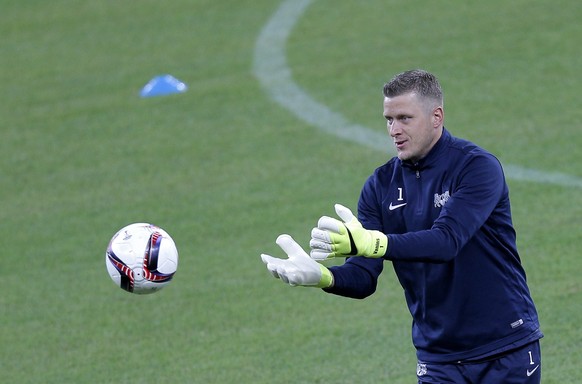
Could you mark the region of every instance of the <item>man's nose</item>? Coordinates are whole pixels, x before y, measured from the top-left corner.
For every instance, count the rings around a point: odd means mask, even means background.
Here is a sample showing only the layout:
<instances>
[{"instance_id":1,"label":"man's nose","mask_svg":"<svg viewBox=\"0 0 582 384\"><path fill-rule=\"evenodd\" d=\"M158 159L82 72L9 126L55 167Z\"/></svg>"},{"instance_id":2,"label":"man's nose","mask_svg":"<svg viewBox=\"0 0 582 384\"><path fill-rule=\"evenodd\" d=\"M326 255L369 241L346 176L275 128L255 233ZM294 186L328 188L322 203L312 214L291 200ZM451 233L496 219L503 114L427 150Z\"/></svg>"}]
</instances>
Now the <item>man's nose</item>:
<instances>
[{"instance_id":1,"label":"man's nose","mask_svg":"<svg viewBox=\"0 0 582 384\"><path fill-rule=\"evenodd\" d=\"M391 137L394 137L402 133L401 127L400 126L397 121L393 121L392 124L388 124L388 131Z\"/></svg>"}]
</instances>

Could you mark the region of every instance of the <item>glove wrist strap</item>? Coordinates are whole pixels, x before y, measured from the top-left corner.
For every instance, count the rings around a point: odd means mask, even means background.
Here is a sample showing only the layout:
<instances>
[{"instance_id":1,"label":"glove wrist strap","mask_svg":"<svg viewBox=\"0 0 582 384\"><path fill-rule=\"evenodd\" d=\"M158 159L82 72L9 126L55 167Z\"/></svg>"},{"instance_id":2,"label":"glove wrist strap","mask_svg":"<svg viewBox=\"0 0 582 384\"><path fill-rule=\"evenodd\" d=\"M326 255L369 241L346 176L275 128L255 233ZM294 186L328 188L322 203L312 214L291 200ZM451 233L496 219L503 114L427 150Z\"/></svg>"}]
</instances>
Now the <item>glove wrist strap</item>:
<instances>
[{"instance_id":1,"label":"glove wrist strap","mask_svg":"<svg viewBox=\"0 0 582 384\"><path fill-rule=\"evenodd\" d=\"M368 257L377 258L383 257L386 253L388 249L388 239L386 235L380 231L372 230L370 232L372 236L373 241L370 248Z\"/></svg>"},{"instance_id":2,"label":"glove wrist strap","mask_svg":"<svg viewBox=\"0 0 582 384\"><path fill-rule=\"evenodd\" d=\"M316 287L321 288L328 288L332 286L333 286L333 276L330 270L321 264L319 264L319 265L321 272L321 277L319 282L316 286Z\"/></svg>"}]
</instances>

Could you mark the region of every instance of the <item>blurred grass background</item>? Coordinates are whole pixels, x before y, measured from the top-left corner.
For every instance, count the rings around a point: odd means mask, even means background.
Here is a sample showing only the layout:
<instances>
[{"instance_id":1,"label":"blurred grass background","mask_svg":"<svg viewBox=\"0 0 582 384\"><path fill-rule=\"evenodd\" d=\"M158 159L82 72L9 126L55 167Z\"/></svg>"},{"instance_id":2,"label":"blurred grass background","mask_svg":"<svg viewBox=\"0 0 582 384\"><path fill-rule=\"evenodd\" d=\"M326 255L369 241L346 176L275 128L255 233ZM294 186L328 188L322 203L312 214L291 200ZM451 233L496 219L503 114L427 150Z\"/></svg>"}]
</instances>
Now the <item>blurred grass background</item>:
<instances>
[{"instance_id":1,"label":"blurred grass background","mask_svg":"<svg viewBox=\"0 0 582 384\"><path fill-rule=\"evenodd\" d=\"M251 72L256 37L281 3L273 1L147 0L135 2L60 0L50 2L6 0L0 14L0 81L3 90L0 152L2 156L0 223L4 275L0 300L0 372L7 383L154 383L406 383L415 382L416 359L410 340L410 318L399 286L388 263L376 294L362 302L336 297L311 289L287 287L269 277L258 256L263 252L283 256L273 240L285 231L307 246L309 231L321 214L331 214L335 201L355 207L361 185L372 170L386 160L388 155L322 133L270 100ZM296 82L315 99L354 122L384 132L385 126L381 113L381 85L397 72L419 66L437 74L445 90L448 129L496 153L504 163L582 178L582 163L579 97L581 60L577 47L582 36L581 9L574 1L461 2L437 3L371 0L364 2L314 0L294 28L287 45L288 62ZM574 383L582 381L577 365L582 357L580 266L582 201L581 189L549 184L509 180L520 250L543 327L544 383ZM113 286L105 270L104 253L108 240L122 225L140 221L154 222L172 234L180 251L180 267L172 284L156 295L139 298ZM169 72L190 86L185 94L140 100L138 92L151 77Z\"/></svg>"}]
</instances>

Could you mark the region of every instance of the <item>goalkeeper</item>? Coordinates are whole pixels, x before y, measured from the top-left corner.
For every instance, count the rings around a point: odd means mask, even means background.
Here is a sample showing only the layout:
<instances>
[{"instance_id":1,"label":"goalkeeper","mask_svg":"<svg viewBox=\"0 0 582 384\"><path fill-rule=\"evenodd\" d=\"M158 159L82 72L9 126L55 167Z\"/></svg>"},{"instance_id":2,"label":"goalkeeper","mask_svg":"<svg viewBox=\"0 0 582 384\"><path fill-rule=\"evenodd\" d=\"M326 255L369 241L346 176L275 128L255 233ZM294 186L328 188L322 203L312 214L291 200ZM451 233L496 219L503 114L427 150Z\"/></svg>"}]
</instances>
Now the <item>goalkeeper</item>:
<instances>
[{"instance_id":1,"label":"goalkeeper","mask_svg":"<svg viewBox=\"0 0 582 384\"><path fill-rule=\"evenodd\" d=\"M291 285L323 288L328 293L355 298L364 298L374 293L385 261L390 261L402 286L412 319L412 339L417 352L417 374L419 383L540 383L541 376L540 330L537 313L526 282L526 277L516 246L516 235L512 222L508 189L501 165L494 156L472 143L452 136L444 127L443 95L438 80L431 74L420 69L399 74L383 86L383 109L388 131L398 155L375 170L363 186L358 203L358 218L347 208L338 204L334 207L338 218L323 216L312 231L309 256L289 235L280 235L277 242L289 258L277 258L262 254L262 259L273 276ZM347 258L344 264L327 268L318 261L337 257Z\"/></svg>"}]
</instances>

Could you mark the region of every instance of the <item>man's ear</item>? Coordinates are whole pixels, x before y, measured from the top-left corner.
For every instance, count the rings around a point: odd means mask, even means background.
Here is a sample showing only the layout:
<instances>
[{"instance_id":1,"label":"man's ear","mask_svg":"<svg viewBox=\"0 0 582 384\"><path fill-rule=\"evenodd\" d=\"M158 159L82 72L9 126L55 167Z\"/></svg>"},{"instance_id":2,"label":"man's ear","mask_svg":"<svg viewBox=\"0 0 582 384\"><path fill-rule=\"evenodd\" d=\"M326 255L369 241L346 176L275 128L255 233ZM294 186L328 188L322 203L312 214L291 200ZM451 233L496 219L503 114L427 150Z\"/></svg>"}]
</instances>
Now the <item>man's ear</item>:
<instances>
[{"instance_id":1,"label":"man's ear","mask_svg":"<svg viewBox=\"0 0 582 384\"><path fill-rule=\"evenodd\" d=\"M433 127L437 128L438 127L443 125L444 121L444 110L442 106L439 106L433 110L432 117Z\"/></svg>"}]
</instances>

